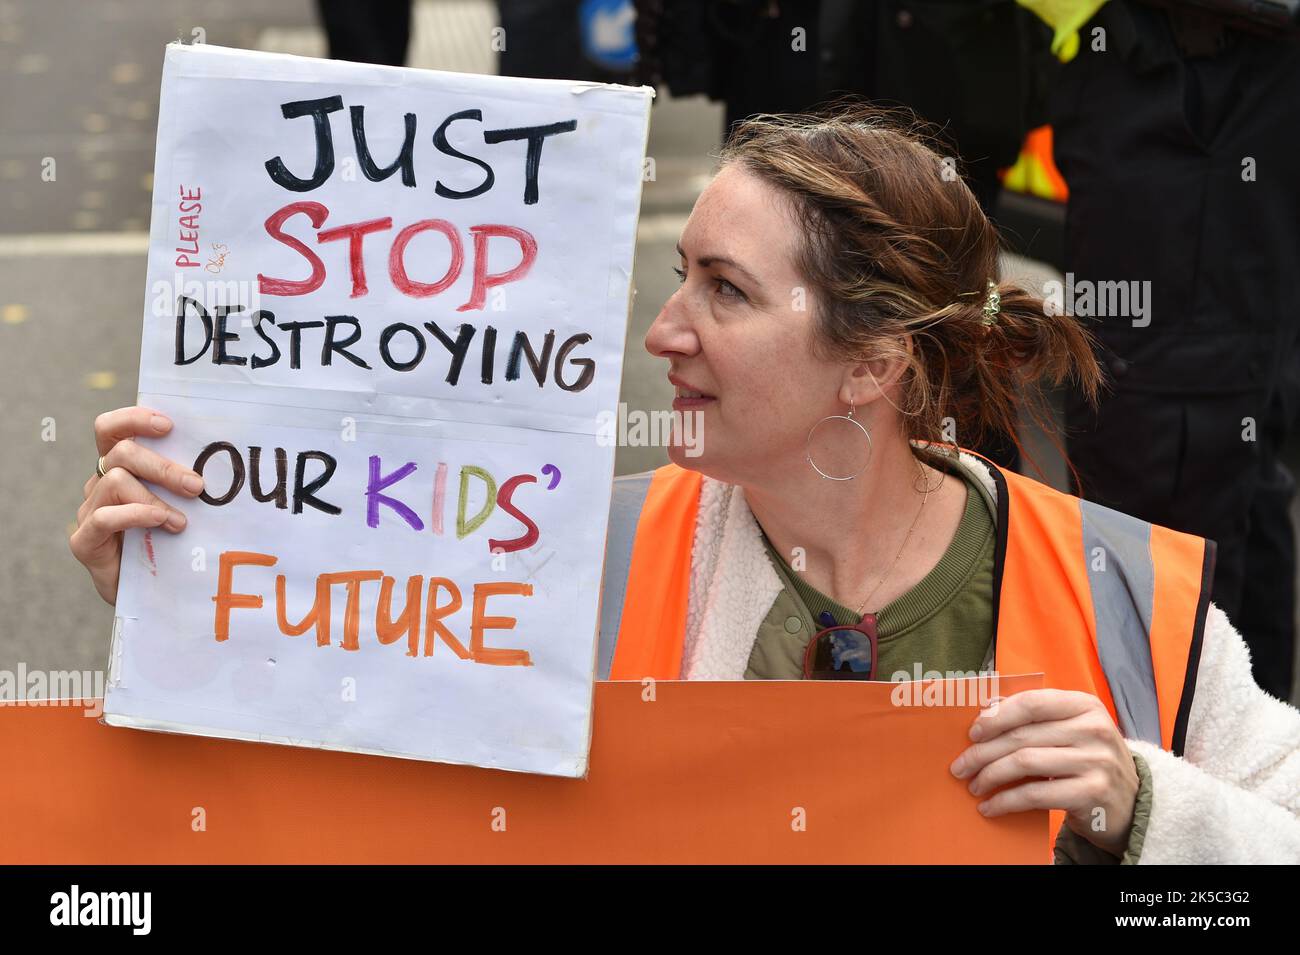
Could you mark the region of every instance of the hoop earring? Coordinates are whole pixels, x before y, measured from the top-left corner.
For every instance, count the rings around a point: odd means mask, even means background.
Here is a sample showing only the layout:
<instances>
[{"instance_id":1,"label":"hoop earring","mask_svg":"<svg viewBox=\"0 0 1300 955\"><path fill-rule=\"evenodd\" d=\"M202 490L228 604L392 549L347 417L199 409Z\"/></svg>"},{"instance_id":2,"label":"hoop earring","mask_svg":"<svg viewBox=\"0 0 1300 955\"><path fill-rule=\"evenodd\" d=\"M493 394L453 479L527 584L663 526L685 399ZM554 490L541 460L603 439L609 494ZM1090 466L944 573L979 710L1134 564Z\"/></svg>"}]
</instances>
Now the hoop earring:
<instances>
[{"instance_id":1,"label":"hoop earring","mask_svg":"<svg viewBox=\"0 0 1300 955\"><path fill-rule=\"evenodd\" d=\"M836 481L846 481L854 479L862 473L869 464L874 451L874 446L869 430L854 417L855 406L851 401L851 408L847 416L843 415L827 416L815 423L809 431L806 441L806 458L811 467L824 479ZM810 445L813 434L819 426L829 420L844 420L848 421L858 428L866 438L868 443L868 455L867 460L859 471L847 476L834 476L826 473L820 469L812 459Z\"/></svg>"}]
</instances>

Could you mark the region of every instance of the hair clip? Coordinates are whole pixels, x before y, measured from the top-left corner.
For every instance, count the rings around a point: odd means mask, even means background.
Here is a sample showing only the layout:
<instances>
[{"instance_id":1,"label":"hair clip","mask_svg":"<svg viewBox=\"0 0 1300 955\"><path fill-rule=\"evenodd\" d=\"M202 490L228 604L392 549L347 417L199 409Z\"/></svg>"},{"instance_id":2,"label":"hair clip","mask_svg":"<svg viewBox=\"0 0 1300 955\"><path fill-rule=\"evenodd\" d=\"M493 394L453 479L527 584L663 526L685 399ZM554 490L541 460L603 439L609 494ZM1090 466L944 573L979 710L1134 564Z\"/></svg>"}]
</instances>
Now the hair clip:
<instances>
[{"instance_id":1,"label":"hair clip","mask_svg":"<svg viewBox=\"0 0 1300 955\"><path fill-rule=\"evenodd\" d=\"M988 280L987 285L987 296L982 310L983 314L983 325L990 326L996 324L1001 305L1001 299L998 287L993 280Z\"/></svg>"}]
</instances>

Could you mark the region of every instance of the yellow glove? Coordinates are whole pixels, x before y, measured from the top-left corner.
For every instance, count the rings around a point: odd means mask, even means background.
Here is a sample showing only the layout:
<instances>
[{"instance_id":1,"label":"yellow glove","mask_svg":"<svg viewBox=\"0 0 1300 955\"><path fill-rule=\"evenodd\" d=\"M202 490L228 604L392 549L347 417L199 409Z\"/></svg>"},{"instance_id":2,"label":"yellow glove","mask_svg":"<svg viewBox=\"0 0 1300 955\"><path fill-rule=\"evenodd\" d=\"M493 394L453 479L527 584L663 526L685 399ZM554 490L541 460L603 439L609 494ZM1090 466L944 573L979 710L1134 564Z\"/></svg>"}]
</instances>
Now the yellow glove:
<instances>
[{"instance_id":1,"label":"yellow glove","mask_svg":"<svg viewBox=\"0 0 1300 955\"><path fill-rule=\"evenodd\" d=\"M1062 63L1070 62L1078 52L1079 42L1078 31L1108 0L1016 0L1020 5L1030 10L1051 27L1054 31L1051 49Z\"/></svg>"}]
</instances>

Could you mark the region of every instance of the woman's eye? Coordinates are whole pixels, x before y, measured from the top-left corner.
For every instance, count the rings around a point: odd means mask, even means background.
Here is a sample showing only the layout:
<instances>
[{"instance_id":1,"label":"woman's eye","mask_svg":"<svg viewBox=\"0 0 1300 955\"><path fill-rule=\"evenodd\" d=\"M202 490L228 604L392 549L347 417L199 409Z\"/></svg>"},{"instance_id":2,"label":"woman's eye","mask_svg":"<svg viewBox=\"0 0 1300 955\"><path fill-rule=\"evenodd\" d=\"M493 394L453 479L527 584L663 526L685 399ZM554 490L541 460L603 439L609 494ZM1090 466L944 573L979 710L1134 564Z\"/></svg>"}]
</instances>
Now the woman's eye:
<instances>
[{"instance_id":1,"label":"woman's eye","mask_svg":"<svg viewBox=\"0 0 1300 955\"><path fill-rule=\"evenodd\" d=\"M745 298L744 294L730 282L724 279L718 279L718 292L724 297L743 299Z\"/></svg>"},{"instance_id":2,"label":"woman's eye","mask_svg":"<svg viewBox=\"0 0 1300 955\"><path fill-rule=\"evenodd\" d=\"M718 294L725 298L730 298L738 300L745 300L746 298L743 292L727 280L719 278L715 278ZM680 283L684 283L687 277L687 271L679 267L673 267L673 271L677 276Z\"/></svg>"}]
</instances>

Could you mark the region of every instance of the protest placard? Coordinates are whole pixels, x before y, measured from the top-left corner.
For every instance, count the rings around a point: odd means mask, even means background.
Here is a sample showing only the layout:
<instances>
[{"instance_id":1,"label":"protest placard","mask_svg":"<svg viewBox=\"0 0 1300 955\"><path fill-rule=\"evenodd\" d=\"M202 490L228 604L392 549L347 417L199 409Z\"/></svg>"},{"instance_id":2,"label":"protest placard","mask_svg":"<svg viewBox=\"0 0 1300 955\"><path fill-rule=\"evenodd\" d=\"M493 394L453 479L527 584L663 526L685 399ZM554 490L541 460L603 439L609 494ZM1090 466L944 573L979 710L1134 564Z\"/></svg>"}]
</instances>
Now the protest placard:
<instances>
[{"instance_id":1,"label":"protest placard","mask_svg":"<svg viewBox=\"0 0 1300 955\"><path fill-rule=\"evenodd\" d=\"M109 724L578 776L586 773L598 604L614 454L597 429L618 403L650 89L421 71L175 44L167 48L159 120L138 402L170 415L176 427L151 447L203 473L206 488L198 501L158 492L189 517L184 533L132 530L126 534L105 705Z\"/></svg>"},{"instance_id":2,"label":"protest placard","mask_svg":"<svg viewBox=\"0 0 1300 955\"><path fill-rule=\"evenodd\" d=\"M0 753L26 772L0 775L0 863L11 864L590 864L826 864L1044 864L1062 821L1039 809L984 818L966 780L953 776L948 766L970 743L968 730L991 690L1007 696L1043 686L1040 674L891 683L846 681L659 681L653 691L635 681L598 682L590 776L577 780L389 760L368 760L351 754L307 752L116 731L99 726L77 707L0 705Z\"/></svg>"}]
</instances>

